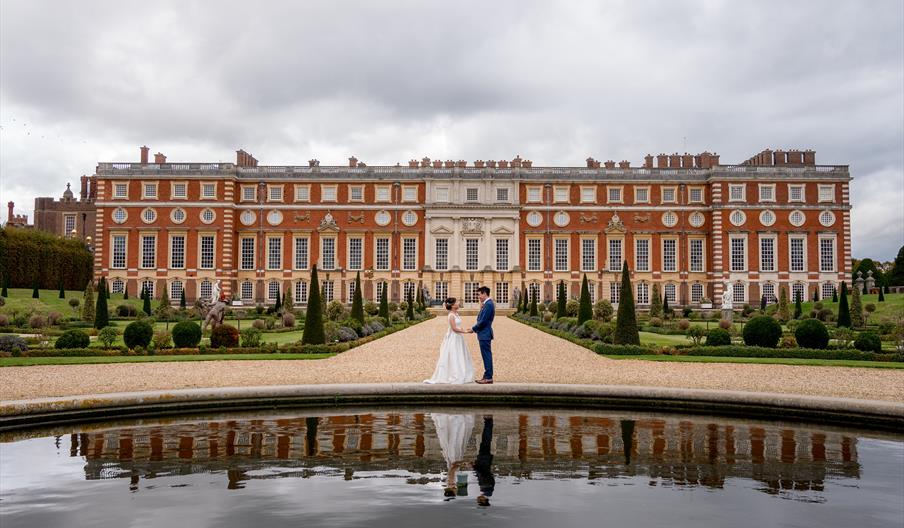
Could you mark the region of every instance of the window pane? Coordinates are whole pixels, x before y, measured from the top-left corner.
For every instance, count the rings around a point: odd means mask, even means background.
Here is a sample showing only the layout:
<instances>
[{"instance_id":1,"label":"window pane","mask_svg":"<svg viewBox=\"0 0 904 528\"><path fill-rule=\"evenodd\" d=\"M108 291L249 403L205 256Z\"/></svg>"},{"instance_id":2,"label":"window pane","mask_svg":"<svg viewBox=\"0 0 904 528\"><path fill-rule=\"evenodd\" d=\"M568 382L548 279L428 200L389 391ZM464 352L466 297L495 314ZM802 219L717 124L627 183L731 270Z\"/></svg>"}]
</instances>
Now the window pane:
<instances>
[{"instance_id":1,"label":"window pane","mask_svg":"<svg viewBox=\"0 0 904 528\"><path fill-rule=\"evenodd\" d=\"M731 258L731 271L746 271L746 239L740 238L730 238Z\"/></svg>"},{"instance_id":2,"label":"window pane","mask_svg":"<svg viewBox=\"0 0 904 528\"><path fill-rule=\"evenodd\" d=\"M268 238L268 269L274 270L278 270L282 268L281 258L282 252L281 244L282 240L281 238Z\"/></svg>"},{"instance_id":3,"label":"window pane","mask_svg":"<svg viewBox=\"0 0 904 528\"><path fill-rule=\"evenodd\" d=\"M387 238L376 238L376 257L375 268L382 271L389 270L389 244L390 240Z\"/></svg>"},{"instance_id":4,"label":"window pane","mask_svg":"<svg viewBox=\"0 0 904 528\"><path fill-rule=\"evenodd\" d=\"M704 272L703 247L703 239L690 239L690 272Z\"/></svg>"},{"instance_id":5,"label":"window pane","mask_svg":"<svg viewBox=\"0 0 904 528\"><path fill-rule=\"evenodd\" d=\"M568 271L568 239L555 239L555 250L554 255L555 265L554 267L555 271Z\"/></svg>"},{"instance_id":6,"label":"window pane","mask_svg":"<svg viewBox=\"0 0 904 528\"><path fill-rule=\"evenodd\" d=\"M595 256L596 240L590 239L582 239L582 271L594 271L596 267L596 260Z\"/></svg>"},{"instance_id":7,"label":"window pane","mask_svg":"<svg viewBox=\"0 0 904 528\"><path fill-rule=\"evenodd\" d=\"M636 239L636 253L635 258L636 262L635 265L636 271L641 271L646 272L650 270L649 265L649 251L650 239Z\"/></svg>"},{"instance_id":8,"label":"window pane","mask_svg":"<svg viewBox=\"0 0 904 528\"><path fill-rule=\"evenodd\" d=\"M403 270L412 271L417 269L417 238L403 238Z\"/></svg>"},{"instance_id":9,"label":"window pane","mask_svg":"<svg viewBox=\"0 0 904 528\"><path fill-rule=\"evenodd\" d=\"M623 258L622 255L622 239L609 239L609 260L608 269L611 271L616 271L621 270Z\"/></svg>"},{"instance_id":10,"label":"window pane","mask_svg":"<svg viewBox=\"0 0 904 528\"><path fill-rule=\"evenodd\" d=\"M790 238L790 260L791 272L805 272L805 239L801 238Z\"/></svg>"},{"instance_id":11,"label":"window pane","mask_svg":"<svg viewBox=\"0 0 904 528\"><path fill-rule=\"evenodd\" d=\"M528 271L541 271L541 239L528 239Z\"/></svg>"},{"instance_id":12,"label":"window pane","mask_svg":"<svg viewBox=\"0 0 904 528\"><path fill-rule=\"evenodd\" d=\"M509 243L508 239L496 239L496 269L500 271L507 271L509 267L509 260L508 253Z\"/></svg>"},{"instance_id":13,"label":"window pane","mask_svg":"<svg viewBox=\"0 0 904 528\"><path fill-rule=\"evenodd\" d=\"M111 268L124 269L126 266L126 235L113 235L113 246Z\"/></svg>"},{"instance_id":14,"label":"window pane","mask_svg":"<svg viewBox=\"0 0 904 528\"><path fill-rule=\"evenodd\" d=\"M479 247L479 239L466 239L466 270L473 271L477 270L479 265L478 255Z\"/></svg>"},{"instance_id":15,"label":"window pane","mask_svg":"<svg viewBox=\"0 0 904 528\"><path fill-rule=\"evenodd\" d=\"M328 270L335 269L336 265L335 258L336 257L335 248L336 238L322 238L322 261L323 269Z\"/></svg>"},{"instance_id":16,"label":"window pane","mask_svg":"<svg viewBox=\"0 0 904 528\"><path fill-rule=\"evenodd\" d=\"M676 256L676 247L677 241L673 239L662 239L663 251L663 272L673 272L677 271Z\"/></svg>"},{"instance_id":17,"label":"window pane","mask_svg":"<svg viewBox=\"0 0 904 528\"><path fill-rule=\"evenodd\" d=\"M448 239L435 239L435 268L438 270L448 270Z\"/></svg>"},{"instance_id":18,"label":"window pane","mask_svg":"<svg viewBox=\"0 0 904 528\"><path fill-rule=\"evenodd\" d=\"M760 240L760 256L761 260L760 265L760 271L767 272L775 272L775 247L774 249L775 239L771 238L764 238Z\"/></svg>"},{"instance_id":19,"label":"window pane","mask_svg":"<svg viewBox=\"0 0 904 528\"><path fill-rule=\"evenodd\" d=\"M255 238L242 238L241 243L241 270L250 270L254 269L255 253Z\"/></svg>"},{"instance_id":20,"label":"window pane","mask_svg":"<svg viewBox=\"0 0 904 528\"><path fill-rule=\"evenodd\" d=\"M350 238L349 241L348 268L351 270L358 270L362 269L363 243L363 239L359 238Z\"/></svg>"}]
</instances>

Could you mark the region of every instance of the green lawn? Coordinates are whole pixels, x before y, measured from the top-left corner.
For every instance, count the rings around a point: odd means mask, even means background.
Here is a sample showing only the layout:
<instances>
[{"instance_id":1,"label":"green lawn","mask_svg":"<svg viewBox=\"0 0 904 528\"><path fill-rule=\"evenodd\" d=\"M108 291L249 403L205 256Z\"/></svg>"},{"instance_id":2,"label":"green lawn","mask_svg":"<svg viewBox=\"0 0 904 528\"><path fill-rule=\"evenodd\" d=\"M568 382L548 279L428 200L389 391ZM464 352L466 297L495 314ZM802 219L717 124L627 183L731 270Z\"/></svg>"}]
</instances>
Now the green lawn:
<instances>
[{"instance_id":1,"label":"green lawn","mask_svg":"<svg viewBox=\"0 0 904 528\"><path fill-rule=\"evenodd\" d=\"M862 295L861 300L864 307L871 303L876 305L876 312L869 316L868 323L873 324L879 322L884 316L892 316L904 312L904 294L885 294L885 302L878 302L878 295ZM823 303L824 307L831 310L837 314L838 308L838 302L825 301L818 301ZM814 302L810 301L802 303L803 313L808 314L813 308ZM792 314L793 312L793 302L792 304ZM850 304L850 295L848 300Z\"/></svg>"},{"instance_id":2,"label":"green lawn","mask_svg":"<svg viewBox=\"0 0 904 528\"><path fill-rule=\"evenodd\" d=\"M684 335L669 335L646 332L639 332L640 336L641 345L667 345L690 344L693 342Z\"/></svg>"},{"instance_id":3,"label":"green lawn","mask_svg":"<svg viewBox=\"0 0 904 528\"><path fill-rule=\"evenodd\" d=\"M720 363L744 363L819 366L846 367L904 369L904 363L894 362L847 360L802 359L798 358L750 358L728 357L694 356L648 355L604 355L604 357L617 360L641 360L671 362Z\"/></svg>"},{"instance_id":4,"label":"green lawn","mask_svg":"<svg viewBox=\"0 0 904 528\"><path fill-rule=\"evenodd\" d=\"M109 363L175 362L188 361L254 360L311 360L328 358L336 354L306 354L287 353L283 354L222 354L198 355L148 356L114 356L92 357L42 357L30 358L26 357L12 358L0 358L0 367L47 365L100 364Z\"/></svg>"}]
</instances>

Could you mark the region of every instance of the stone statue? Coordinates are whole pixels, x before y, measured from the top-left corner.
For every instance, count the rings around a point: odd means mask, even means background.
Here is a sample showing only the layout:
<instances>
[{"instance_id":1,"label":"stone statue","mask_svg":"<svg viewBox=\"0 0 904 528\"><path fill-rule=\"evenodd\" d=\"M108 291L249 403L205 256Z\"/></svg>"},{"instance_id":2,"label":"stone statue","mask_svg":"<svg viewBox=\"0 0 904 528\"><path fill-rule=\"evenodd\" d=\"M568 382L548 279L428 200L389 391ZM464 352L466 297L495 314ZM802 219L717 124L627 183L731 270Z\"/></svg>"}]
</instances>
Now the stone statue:
<instances>
[{"instance_id":1,"label":"stone statue","mask_svg":"<svg viewBox=\"0 0 904 528\"><path fill-rule=\"evenodd\" d=\"M726 282L723 289L721 310L722 312L722 318L732 322L733 318L733 294L731 284Z\"/></svg>"},{"instance_id":2,"label":"stone statue","mask_svg":"<svg viewBox=\"0 0 904 528\"><path fill-rule=\"evenodd\" d=\"M226 306L225 295L221 287L221 281L218 279L213 285L211 298L205 303L204 321L202 327L202 332L210 324L212 329L222 324L224 319Z\"/></svg>"}]
</instances>

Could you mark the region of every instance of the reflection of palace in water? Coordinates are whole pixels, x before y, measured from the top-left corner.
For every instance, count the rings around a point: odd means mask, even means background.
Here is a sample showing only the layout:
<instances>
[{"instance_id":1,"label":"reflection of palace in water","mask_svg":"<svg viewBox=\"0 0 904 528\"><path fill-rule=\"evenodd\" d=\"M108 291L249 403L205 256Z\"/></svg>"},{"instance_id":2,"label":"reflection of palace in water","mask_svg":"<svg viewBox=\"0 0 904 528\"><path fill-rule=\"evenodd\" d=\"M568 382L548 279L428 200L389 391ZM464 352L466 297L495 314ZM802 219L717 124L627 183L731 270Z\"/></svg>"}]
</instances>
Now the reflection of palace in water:
<instances>
[{"instance_id":1,"label":"reflection of palace in water","mask_svg":"<svg viewBox=\"0 0 904 528\"><path fill-rule=\"evenodd\" d=\"M762 482L764 491L774 494L784 490L821 491L827 478L860 478L855 437L840 433L755 423L677 419L584 416L496 413L493 441L495 475L534 479L555 478L599 479L640 476L661 480L663 485L722 487L727 479L744 478ZM142 478L216 472L226 473L229 488L240 487L243 481L266 478L328 476L352 479L355 472L401 470L422 474L442 474L446 467L429 414L387 414L242 420L131 427L71 435L70 455L86 457L86 479L130 478L134 488ZM473 459L480 434L479 424L468 443L467 455ZM279 467L279 473L258 470Z\"/></svg>"}]
</instances>

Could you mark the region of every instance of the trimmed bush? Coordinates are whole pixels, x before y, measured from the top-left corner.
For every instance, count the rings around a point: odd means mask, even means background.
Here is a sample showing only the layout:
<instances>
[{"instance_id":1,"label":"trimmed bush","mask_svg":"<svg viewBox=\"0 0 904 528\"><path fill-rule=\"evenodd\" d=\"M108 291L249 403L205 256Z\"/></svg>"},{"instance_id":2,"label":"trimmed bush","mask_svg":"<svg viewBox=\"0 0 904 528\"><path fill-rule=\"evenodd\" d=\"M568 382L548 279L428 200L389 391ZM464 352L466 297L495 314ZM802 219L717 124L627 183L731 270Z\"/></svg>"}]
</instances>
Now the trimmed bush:
<instances>
[{"instance_id":1,"label":"trimmed bush","mask_svg":"<svg viewBox=\"0 0 904 528\"><path fill-rule=\"evenodd\" d=\"M616 320L616 327L613 335L613 339L616 344L631 345L640 345L639 334L636 317L633 293L627 261L623 261L623 265L620 288L620 300Z\"/></svg>"},{"instance_id":2,"label":"trimmed bush","mask_svg":"<svg viewBox=\"0 0 904 528\"><path fill-rule=\"evenodd\" d=\"M346 326L339 327L337 332L339 341L342 342L354 341L359 337L357 332L353 329Z\"/></svg>"},{"instance_id":3,"label":"trimmed bush","mask_svg":"<svg viewBox=\"0 0 904 528\"><path fill-rule=\"evenodd\" d=\"M719 328L726 330L732 329L733 325L732 321L726 319L721 319L719 322Z\"/></svg>"},{"instance_id":4,"label":"trimmed bush","mask_svg":"<svg viewBox=\"0 0 904 528\"><path fill-rule=\"evenodd\" d=\"M852 324L849 306L848 303L847 289L846 282L842 281L841 286L841 294L839 302L837 321L837 326L851 328Z\"/></svg>"},{"instance_id":5,"label":"trimmed bush","mask_svg":"<svg viewBox=\"0 0 904 528\"><path fill-rule=\"evenodd\" d=\"M43 328L47 326L47 319L43 315L39 314L35 314L30 317L28 321L29 327L35 329L39 329Z\"/></svg>"},{"instance_id":6,"label":"trimmed bush","mask_svg":"<svg viewBox=\"0 0 904 528\"><path fill-rule=\"evenodd\" d=\"M578 322L581 324L593 318L593 308L591 303L588 282L586 274L583 277L580 297L578 315Z\"/></svg>"},{"instance_id":7,"label":"trimmed bush","mask_svg":"<svg viewBox=\"0 0 904 528\"><path fill-rule=\"evenodd\" d=\"M109 292L107 288L107 284L105 278L102 277L98 284L97 300L96 301L94 326L97 330L103 328L109 325L109 313L108 304Z\"/></svg>"},{"instance_id":8,"label":"trimmed bush","mask_svg":"<svg viewBox=\"0 0 904 528\"><path fill-rule=\"evenodd\" d=\"M242 347L257 347L261 345L262 331L259 329L251 327L253 328L247 328L241 331L241 343Z\"/></svg>"},{"instance_id":9,"label":"trimmed bush","mask_svg":"<svg viewBox=\"0 0 904 528\"><path fill-rule=\"evenodd\" d=\"M729 345L731 344L731 336L728 331L722 328L716 328L709 330L706 337L705 346L709 347Z\"/></svg>"},{"instance_id":10,"label":"trimmed bush","mask_svg":"<svg viewBox=\"0 0 904 528\"><path fill-rule=\"evenodd\" d=\"M98 333L98 341L106 348L110 348L115 342L118 336L118 332L114 326L108 326L101 329Z\"/></svg>"},{"instance_id":11,"label":"trimmed bush","mask_svg":"<svg viewBox=\"0 0 904 528\"><path fill-rule=\"evenodd\" d=\"M677 322L677 326L679 330L686 331L690 328L690 321L686 319L682 319Z\"/></svg>"},{"instance_id":12,"label":"trimmed bush","mask_svg":"<svg viewBox=\"0 0 904 528\"><path fill-rule=\"evenodd\" d=\"M239 342L239 331L233 326L223 324L225 325L220 325L213 329L210 336L210 344L212 348L217 348L224 347L228 348L238 346Z\"/></svg>"},{"instance_id":13,"label":"trimmed bush","mask_svg":"<svg viewBox=\"0 0 904 528\"><path fill-rule=\"evenodd\" d=\"M183 321L176 324L172 330L172 339L175 347L180 348L191 348L195 347L200 343L202 336L202 332L200 326L196 323L192 321Z\"/></svg>"},{"instance_id":14,"label":"trimmed bush","mask_svg":"<svg viewBox=\"0 0 904 528\"><path fill-rule=\"evenodd\" d=\"M371 301L367 301L364 305L364 310L366 314L370 316L376 316L379 312L379 306L375 303Z\"/></svg>"},{"instance_id":15,"label":"trimmed bush","mask_svg":"<svg viewBox=\"0 0 904 528\"><path fill-rule=\"evenodd\" d=\"M138 347L147 348L153 338L154 332L153 326L149 323L145 321L134 321L125 328L123 335L123 340L126 346L130 349L134 349Z\"/></svg>"},{"instance_id":16,"label":"trimmed bush","mask_svg":"<svg viewBox=\"0 0 904 528\"><path fill-rule=\"evenodd\" d=\"M87 348L90 343L90 338L84 331L76 329L68 330L58 337L54 345L54 348L59 349L64 349Z\"/></svg>"},{"instance_id":17,"label":"trimmed bush","mask_svg":"<svg viewBox=\"0 0 904 528\"><path fill-rule=\"evenodd\" d=\"M282 321L283 327L287 328L291 328L295 326L296 322L296 318L294 314L289 311L285 311L282 316Z\"/></svg>"},{"instance_id":18,"label":"trimmed bush","mask_svg":"<svg viewBox=\"0 0 904 528\"><path fill-rule=\"evenodd\" d=\"M5 327L9 325L9 319L7 315L5 314L0 314L0 327Z\"/></svg>"},{"instance_id":19,"label":"trimmed bush","mask_svg":"<svg viewBox=\"0 0 904 528\"><path fill-rule=\"evenodd\" d=\"M19 336L11 334L0 335L0 351L14 355L18 355L19 353L28 349L28 346L25 340Z\"/></svg>"},{"instance_id":20,"label":"trimmed bush","mask_svg":"<svg viewBox=\"0 0 904 528\"><path fill-rule=\"evenodd\" d=\"M776 320L769 316L757 316L748 321L743 330L743 338L746 345L751 346L756 346L775 349L782 335L781 325Z\"/></svg>"},{"instance_id":21,"label":"trimmed bush","mask_svg":"<svg viewBox=\"0 0 904 528\"><path fill-rule=\"evenodd\" d=\"M257 319L252 322L252 327L258 330L262 330L266 329L266 324L264 320L260 319Z\"/></svg>"},{"instance_id":22,"label":"trimmed bush","mask_svg":"<svg viewBox=\"0 0 904 528\"><path fill-rule=\"evenodd\" d=\"M655 351L649 347L637 345L623 345L601 344L594 345L594 350L597 354L604 355L648 355L655 354Z\"/></svg>"},{"instance_id":23,"label":"trimmed bush","mask_svg":"<svg viewBox=\"0 0 904 528\"><path fill-rule=\"evenodd\" d=\"M355 319L363 325L365 320L365 315L363 303L363 297L361 288L360 271L358 271L356 275L355 284L355 289L351 312L351 318Z\"/></svg>"},{"instance_id":24,"label":"trimmed bush","mask_svg":"<svg viewBox=\"0 0 904 528\"><path fill-rule=\"evenodd\" d=\"M607 322L611 319L614 314L614 310L611 302L607 299L601 299L594 304L594 318Z\"/></svg>"},{"instance_id":25,"label":"trimmed bush","mask_svg":"<svg viewBox=\"0 0 904 528\"><path fill-rule=\"evenodd\" d=\"M874 331L864 331L858 335L854 342L854 347L858 350L865 352L881 353L881 339Z\"/></svg>"},{"instance_id":26,"label":"trimmed bush","mask_svg":"<svg viewBox=\"0 0 904 528\"><path fill-rule=\"evenodd\" d=\"M136 308L132 305L128 304L122 304L117 306L116 311L117 316L122 317L137 317L137 312Z\"/></svg>"},{"instance_id":27,"label":"trimmed bush","mask_svg":"<svg viewBox=\"0 0 904 528\"><path fill-rule=\"evenodd\" d=\"M818 349L827 349L830 337L827 328L821 321L814 319L807 319L800 322L794 330L794 336L798 345L805 348Z\"/></svg>"},{"instance_id":28,"label":"trimmed bush","mask_svg":"<svg viewBox=\"0 0 904 528\"><path fill-rule=\"evenodd\" d=\"M158 331L160 332L155 332L152 340L154 347L155 353L161 350L171 348L172 346L172 341L171 334L166 331Z\"/></svg>"}]
</instances>

